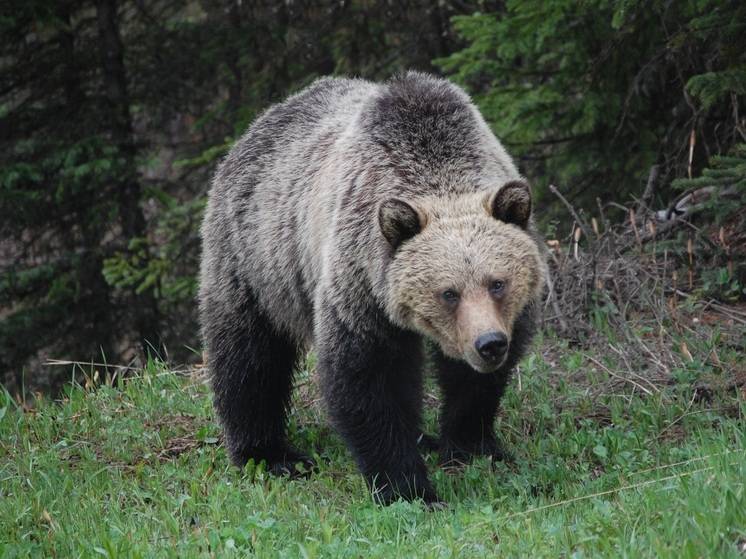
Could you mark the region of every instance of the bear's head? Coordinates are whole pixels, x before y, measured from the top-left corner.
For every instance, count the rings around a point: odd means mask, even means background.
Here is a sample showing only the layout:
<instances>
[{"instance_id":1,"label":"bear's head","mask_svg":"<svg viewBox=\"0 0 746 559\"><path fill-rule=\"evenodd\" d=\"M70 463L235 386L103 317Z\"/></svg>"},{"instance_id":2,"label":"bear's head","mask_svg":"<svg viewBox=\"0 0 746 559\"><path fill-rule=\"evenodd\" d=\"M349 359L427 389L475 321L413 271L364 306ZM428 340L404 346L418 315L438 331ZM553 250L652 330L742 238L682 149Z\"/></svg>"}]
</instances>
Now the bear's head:
<instances>
[{"instance_id":1,"label":"bear's head","mask_svg":"<svg viewBox=\"0 0 746 559\"><path fill-rule=\"evenodd\" d=\"M391 257L385 273L387 313L398 325L421 333L437 343L445 355L464 360L478 372L493 372L506 361L516 320L525 307L540 298L546 276L546 265L535 237L528 231L531 212L531 191L524 181L510 181L492 193L461 194L450 197L429 197L407 200L396 198L385 200L380 206L378 214L379 227L389 246Z\"/></svg>"}]
</instances>

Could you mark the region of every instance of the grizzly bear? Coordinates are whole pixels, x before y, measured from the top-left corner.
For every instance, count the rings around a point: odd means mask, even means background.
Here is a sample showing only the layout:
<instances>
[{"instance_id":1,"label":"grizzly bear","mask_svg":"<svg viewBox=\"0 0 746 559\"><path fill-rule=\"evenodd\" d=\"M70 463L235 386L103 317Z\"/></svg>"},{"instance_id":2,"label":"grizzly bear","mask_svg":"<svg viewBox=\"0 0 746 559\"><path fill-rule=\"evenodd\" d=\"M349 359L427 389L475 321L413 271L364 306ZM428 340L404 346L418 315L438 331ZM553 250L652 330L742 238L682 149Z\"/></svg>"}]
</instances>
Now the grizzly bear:
<instances>
[{"instance_id":1,"label":"grizzly bear","mask_svg":"<svg viewBox=\"0 0 746 559\"><path fill-rule=\"evenodd\" d=\"M503 456L493 426L498 404L510 374L531 338L547 271L540 242L532 224L530 189L465 92L448 81L411 71L380 84L357 79L323 78L260 115L216 170L205 215L199 299L202 330L217 414L223 427L226 448L235 465L264 460L273 474L292 474L299 462L311 467L311 461L287 443L286 425L294 368L301 353L312 344L317 354L320 385L330 420L347 445L378 501L386 504L397 498L438 502L417 444L421 434L423 340L432 345L432 362L443 396L438 443L445 458L467 459L474 455Z\"/></svg>"}]
</instances>

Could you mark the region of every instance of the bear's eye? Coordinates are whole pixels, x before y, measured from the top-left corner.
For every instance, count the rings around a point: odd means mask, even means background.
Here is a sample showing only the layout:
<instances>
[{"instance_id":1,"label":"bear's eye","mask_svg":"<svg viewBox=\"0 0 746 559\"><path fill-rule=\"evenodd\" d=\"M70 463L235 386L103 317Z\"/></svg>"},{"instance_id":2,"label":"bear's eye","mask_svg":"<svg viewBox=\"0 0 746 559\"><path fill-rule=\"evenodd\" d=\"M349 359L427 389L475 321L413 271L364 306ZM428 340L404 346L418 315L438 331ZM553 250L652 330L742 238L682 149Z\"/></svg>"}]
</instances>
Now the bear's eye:
<instances>
[{"instance_id":1,"label":"bear's eye","mask_svg":"<svg viewBox=\"0 0 746 559\"><path fill-rule=\"evenodd\" d=\"M441 293L441 297L447 304L452 305L458 303L459 299L459 293L452 289L447 289Z\"/></svg>"},{"instance_id":2,"label":"bear's eye","mask_svg":"<svg viewBox=\"0 0 746 559\"><path fill-rule=\"evenodd\" d=\"M500 296L504 293L505 289L505 282L502 280L495 280L490 283L489 290L492 295L496 297Z\"/></svg>"}]
</instances>

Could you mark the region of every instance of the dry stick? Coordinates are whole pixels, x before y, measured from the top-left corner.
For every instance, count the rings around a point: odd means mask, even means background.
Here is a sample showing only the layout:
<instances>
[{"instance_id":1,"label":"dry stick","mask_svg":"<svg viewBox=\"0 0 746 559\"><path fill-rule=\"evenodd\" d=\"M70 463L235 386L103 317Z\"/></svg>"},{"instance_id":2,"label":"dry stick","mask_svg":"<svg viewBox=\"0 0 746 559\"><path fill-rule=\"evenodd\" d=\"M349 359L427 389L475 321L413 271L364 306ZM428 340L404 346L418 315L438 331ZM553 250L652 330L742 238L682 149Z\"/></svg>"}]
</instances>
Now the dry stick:
<instances>
[{"instance_id":1,"label":"dry stick","mask_svg":"<svg viewBox=\"0 0 746 559\"><path fill-rule=\"evenodd\" d=\"M609 242L609 250L610 254L615 256L617 255L621 256L621 253L617 252L616 241L616 236L607 219L600 198L596 197L596 201L599 212L604 225L605 234ZM617 279L617 274L613 273L612 276L612 284L618 300L622 301L621 291ZM611 261L608 266L612 266ZM594 262L596 257L594 256Z\"/></svg>"},{"instance_id":2,"label":"dry stick","mask_svg":"<svg viewBox=\"0 0 746 559\"><path fill-rule=\"evenodd\" d=\"M48 359L44 364L48 366L76 366L82 369L84 366L93 367L100 367L106 369L116 369L122 371L140 371L144 368L141 366L133 366L110 364L96 362L52 359ZM173 369L157 374L154 376L181 375L189 375L195 370L199 369L199 367L192 367L194 368Z\"/></svg>"},{"instance_id":3,"label":"dry stick","mask_svg":"<svg viewBox=\"0 0 746 559\"><path fill-rule=\"evenodd\" d=\"M631 384L647 394L648 395L654 394L648 389L631 379L618 374L614 372L610 369L594 358L587 354L583 353L582 355L600 367L605 371L611 376Z\"/></svg>"},{"instance_id":4,"label":"dry stick","mask_svg":"<svg viewBox=\"0 0 746 559\"><path fill-rule=\"evenodd\" d=\"M640 210L644 208L649 208L654 194L660 167L657 163L651 167L645 189L644 191L638 207Z\"/></svg>"},{"instance_id":5,"label":"dry stick","mask_svg":"<svg viewBox=\"0 0 746 559\"><path fill-rule=\"evenodd\" d=\"M665 301L665 289L667 273L668 265L668 251L667 247L664 251L663 271L661 285L661 299Z\"/></svg>"},{"instance_id":6,"label":"dry stick","mask_svg":"<svg viewBox=\"0 0 746 559\"><path fill-rule=\"evenodd\" d=\"M123 370L137 370L142 369L142 367L119 365L85 361L62 360L56 359L48 359L44 364L48 366L65 366L74 365L80 367L85 366L94 367L111 368Z\"/></svg>"},{"instance_id":7,"label":"dry stick","mask_svg":"<svg viewBox=\"0 0 746 559\"><path fill-rule=\"evenodd\" d=\"M622 247L619 251L624 252L639 243L645 243L660 237L667 232L682 226L688 225L688 222L681 218L676 218L665 222L655 227L654 233L649 233L639 236L639 241L629 242Z\"/></svg>"},{"instance_id":8,"label":"dry stick","mask_svg":"<svg viewBox=\"0 0 746 559\"><path fill-rule=\"evenodd\" d=\"M687 249L689 266L688 268L688 272L689 290L691 291L693 288L693 274L694 276L693 267L693 244L691 232L687 240Z\"/></svg>"},{"instance_id":9,"label":"dry stick","mask_svg":"<svg viewBox=\"0 0 746 559\"><path fill-rule=\"evenodd\" d=\"M635 372L632 368L623 352L612 344L608 343L608 347L618 354L624 362L628 369L630 374L636 377L642 381L646 383L651 387L653 391L658 392L659 390L657 386L650 380ZM652 360L660 365L659 360L652 353L650 354L653 358ZM644 344L640 344L646 349L647 349Z\"/></svg>"},{"instance_id":10,"label":"dry stick","mask_svg":"<svg viewBox=\"0 0 746 559\"><path fill-rule=\"evenodd\" d=\"M697 395L697 390L695 389L692 394L692 396L684 413L671 422L664 428L660 431L656 437L656 439L660 439L663 435L665 433L685 417L686 417L692 414L700 413L711 410L698 410L694 412L689 411L694 403Z\"/></svg>"},{"instance_id":11,"label":"dry stick","mask_svg":"<svg viewBox=\"0 0 746 559\"><path fill-rule=\"evenodd\" d=\"M681 225L689 228L697 234L697 239L708 245L717 254L723 254L723 251L720 246L709 239L702 229L696 226L687 219L689 217L705 208L704 204L690 207L688 213L684 216L666 222L658 228L665 228L667 224L672 224ZM660 237L660 231L656 231L656 237ZM668 229L664 229L666 232Z\"/></svg>"},{"instance_id":12,"label":"dry stick","mask_svg":"<svg viewBox=\"0 0 746 559\"><path fill-rule=\"evenodd\" d=\"M726 243L725 239L725 235L724 228L721 226L719 229L718 239L723 247L727 261L727 268L729 276L729 280L733 278L734 272L734 264L731 253L731 247Z\"/></svg>"},{"instance_id":13,"label":"dry stick","mask_svg":"<svg viewBox=\"0 0 746 559\"><path fill-rule=\"evenodd\" d=\"M609 235L609 239L612 246L612 252L615 252L614 247L614 240L609 223L605 215L603 207L601 201L601 199L597 197L596 202L602 222L604 226L604 232Z\"/></svg>"},{"instance_id":14,"label":"dry stick","mask_svg":"<svg viewBox=\"0 0 746 559\"><path fill-rule=\"evenodd\" d=\"M560 324L560 327L563 333L568 331L568 325L566 319L561 311L558 303L556 291L554 287L554 283L550 274L547 278L547 283L549 291L549 299L552 305L552 307Z\"/></svg>"},{"instance_id":15,"label":"dry stick","mask_svg":"<svg viewBox=\"0 0 746 559\"><path fill-rule=\"evenodd\" d=\"M670 368L665 361L661 359L645 344L642 341L639 337L636 337L637 344L650 356L651 361L658 364L658 366L667 376L670 372ZM668 360L672 362L676 362L669 350ZM668 347L667 345L664 347Z\"/></svg>"},{"instance_id":16,"label":"dry stick","mask_svg":"<svg viewBox=\"0 0 746 559\"><path fill-rule=\"evenodd\" d=\"M526 516L533 513L585 500L617 493L625 490L634 489L654 484L681 478L705 471L713 470L715 466L707 466L709 467L700 468L664 477L618 487L613 489L569 499L514 513L503 517L504 521L519 516Z\"/></svg>"},{"instance_id":17,"label":"dry stick","mask_svg":"<svg viewBox=\"0 0 746 559\"><path fill-rule=\"evenodd\" d=\"M691 179L692 177L692 170L693 154L696 141L696 135L695 130L693 127L690 134L689 142L689 146L688 169L688 178Z\"/></svg>"},{"instance_id":18,"label":"dry stick","mask_svg":"<svg viewBox=\"0 0 746 559\"><path fill-rule=\"evenodd\" d=\"M746 312L741 311L734 307L730 307L724 306L720 304L715 300L711 299L708 303L716 309L724 309L731 313L741 317L746 318Z\"/></svg>"},{"instance_id":19,"label":"dry stick","mask_svg":"<svg viewBox=\"0 0 746 559\"><path fill-rule=\"evenodd\" d=\"M578 227L576 227L572 235L572 241L573 239L572 248L572 253L575 258L575 262L580 262L580 258L578 256L578 245L580 241L580 235L583 231Z\"/></svg>"},{"instance_id":20,"label":"dry stick","mask_svg":"<svg viewBox=\"0 0 746 559\"><path fill-rule=\"evenodd\" d=\"M651 254L653 262L657 267L657 261L656 252L657 254L656 245L656 227L655 222L651 221L647 221L649 234L652 236L653 247L652 245Z\"/></svg>"},{"instance_id":21,"label":"dry stick","mask_svg":"<svg viewBox=\"0 0 746 559\"><path fill-rule=\"evenodd\" d=\"M565 206L571 214L581 229L583 233L590 242L592 239L590 232L587 226L584 221L580 217L574 208L559 191L554 185L550 184L549 189L552 193L556 195Z\"/></svg>"},{"instance_id":22,"label":"dry stick","mask_svg":"<svg viewBox=\"0 0 746 559\"><path fill-rule=\"evenodd\" d=\"M629 208L629 218L630 224L633 230L636 241L640 252L642 252L642 246L641 237L637 228L635 212L633 208Z\"/></svg>"},{"instance_id":23,"label":"dry stick","mask_svg":"<svg viewBox=\"0 0 746 559\"><path fill-rule=\"evenodd\" d=\"M742 313L735 309L724 306L719 304L713 300L709 300L707 305L727 316L729 318L742 324L746 325L746 321L738 316L746 316L746 314ZM693 295L677 289L674 285L673 291L674 295L679 295L689 299Z\"/></svg>"},{"instance_id":24,"label":"dry stick","mask_svg":"<svg viewBox=\"0 0 746 559\"><path fill-rule=\"evenodd\" d=\"M581 219L575 209L559 191L554 185L550 184L549 187L550 191L557 196L570 213L582 232L588 240L588 242L591 246L591 264L594 276L592 281L595 289L596 263L596 255L592 248L594 242L587 225L584 220ZM577 244L579 239L576 235L572 237L575 241L576 253L576 260L577 258Z\"/></svg>"},{"instance_id":25,"label":"dry stick","mask_svg":"<svg viewBox=\"0 0 746 559\"><path fill-rule=\"evenodd\" d=\"M615 272L612 276L612 282L614 289L616 295L617 301L623 301L622 290L619 284L618 278L619 274L617 274L618 270L615 266Z\"/></svg>"},{"instance_id":26,"label":"dry stick","mask_svg":"<svg viewBox=\"0 0 746 559\"><path fill-rule=\"evenodd\" d=\"M695 462L699 462L711 458L733 454L741 454L746 452L745 448L737 450L728 450L699 457L692 458L685 460L667 464L647 468L633 472L631 472L627 475L634 476L660 470L689 464ZM714 410L706 409L708 410L699 410L694 413L700 413Z\"/></svg>"},{"instance_id":27,"label":"dry stick","mask_svg":"<svg viewBox=\"0 0 746 559\"><path fill-rule=\"evenodd\" d=\"M606 206L612 207L618 209L626 214L627 212L628 214L629 209L628 207L623 205L616 202L610 201L611 202L607 202Z\"/></svg>"}]
</instances>

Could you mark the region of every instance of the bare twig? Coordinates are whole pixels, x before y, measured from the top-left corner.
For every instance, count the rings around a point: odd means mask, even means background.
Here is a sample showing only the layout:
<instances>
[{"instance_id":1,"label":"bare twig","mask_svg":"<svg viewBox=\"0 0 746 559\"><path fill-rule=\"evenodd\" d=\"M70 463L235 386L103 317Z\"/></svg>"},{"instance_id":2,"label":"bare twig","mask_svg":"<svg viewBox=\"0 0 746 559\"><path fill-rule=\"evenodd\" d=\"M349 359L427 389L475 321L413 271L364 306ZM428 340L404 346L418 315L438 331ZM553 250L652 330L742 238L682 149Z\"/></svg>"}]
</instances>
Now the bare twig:
<instances>
[{"instance_id":1,"label":"bare twig","mask_svg":"<svg viewBox=\"0 0 746 559\"><path fill-rule=\"evenodd\" d=\"M555 313L555 315L560 325L560 328L563 333L568 331L568 325L566 320L558 304L557 295L556 291L554 287L554 283L549 276L547 283L549 293L548 294L548 299L550 302Z\"/></svg>"},{"instance_id":2,"label":"bare twig","mask_svg":"<svg viewBox=\"0 0 746 559\"><path fill-rule=\"evenodd\" d=\"M507 520L519 516L524 516L545 510L567 505L572 503L614 494L622 491L635 489L662 482L678 479L698 473L714 470L714 466L709 466L696 469L651 480L644 481L619 487L612 489L591 494L584 495L545 505L521 511L505 516L502 520Z\"/></svg>"},{"instance_id":3,"label":"bare twig","mask_svg":"<svg viewBox=\"0 0 746 559\"><path fill-rule=\"evenodd\" d=\"M638 207L640 210L645 209L650 209L650 204L653 198L660 168L660 166L656 164L651 167L645 189L642 196Z\"/></svg>"},{"instance_id":4,"label":"bare twig","mask_svg":"<svg viewBox=\"0 0 746 559\"><path fill-rule=\"evenodd\" d=\"M616 373L596 359L589 355L584 353L583 356L598 366L606 372L611 376L620 380L627 383L631 384L643 392L648 395L654 394L647 388L643 386L631 379L617 373Z\"/></svg>"},{"instance_id":5,"label":"bare twig","mask_svg":"<svg viewBox=\"0 0 746 559\"><path fill-rule=\"evenodd\" d=\"M559 191L554 185L550 184L549 186L549 190L558 197L563 204L568 210L576 222L583 232L583 233L590 243L592 241L592 237L590 233L590 230L584 220L582 220L578 214L575 209Z\"/></svg>"},{"instance_id":6,"label":"bare twig","mask_svg":"<svg viewBox=\"0 0 746 559\"><path fill-rule=\"evenodd\" d=\"M60 360L58 359L48 359L44 364L48 366L76 366L81 368L86 367L93 367L108 368L122 370L141 370L143 367L131 365L119 365L104 363L88 361Z\"/></svg>"}]
</instances>

